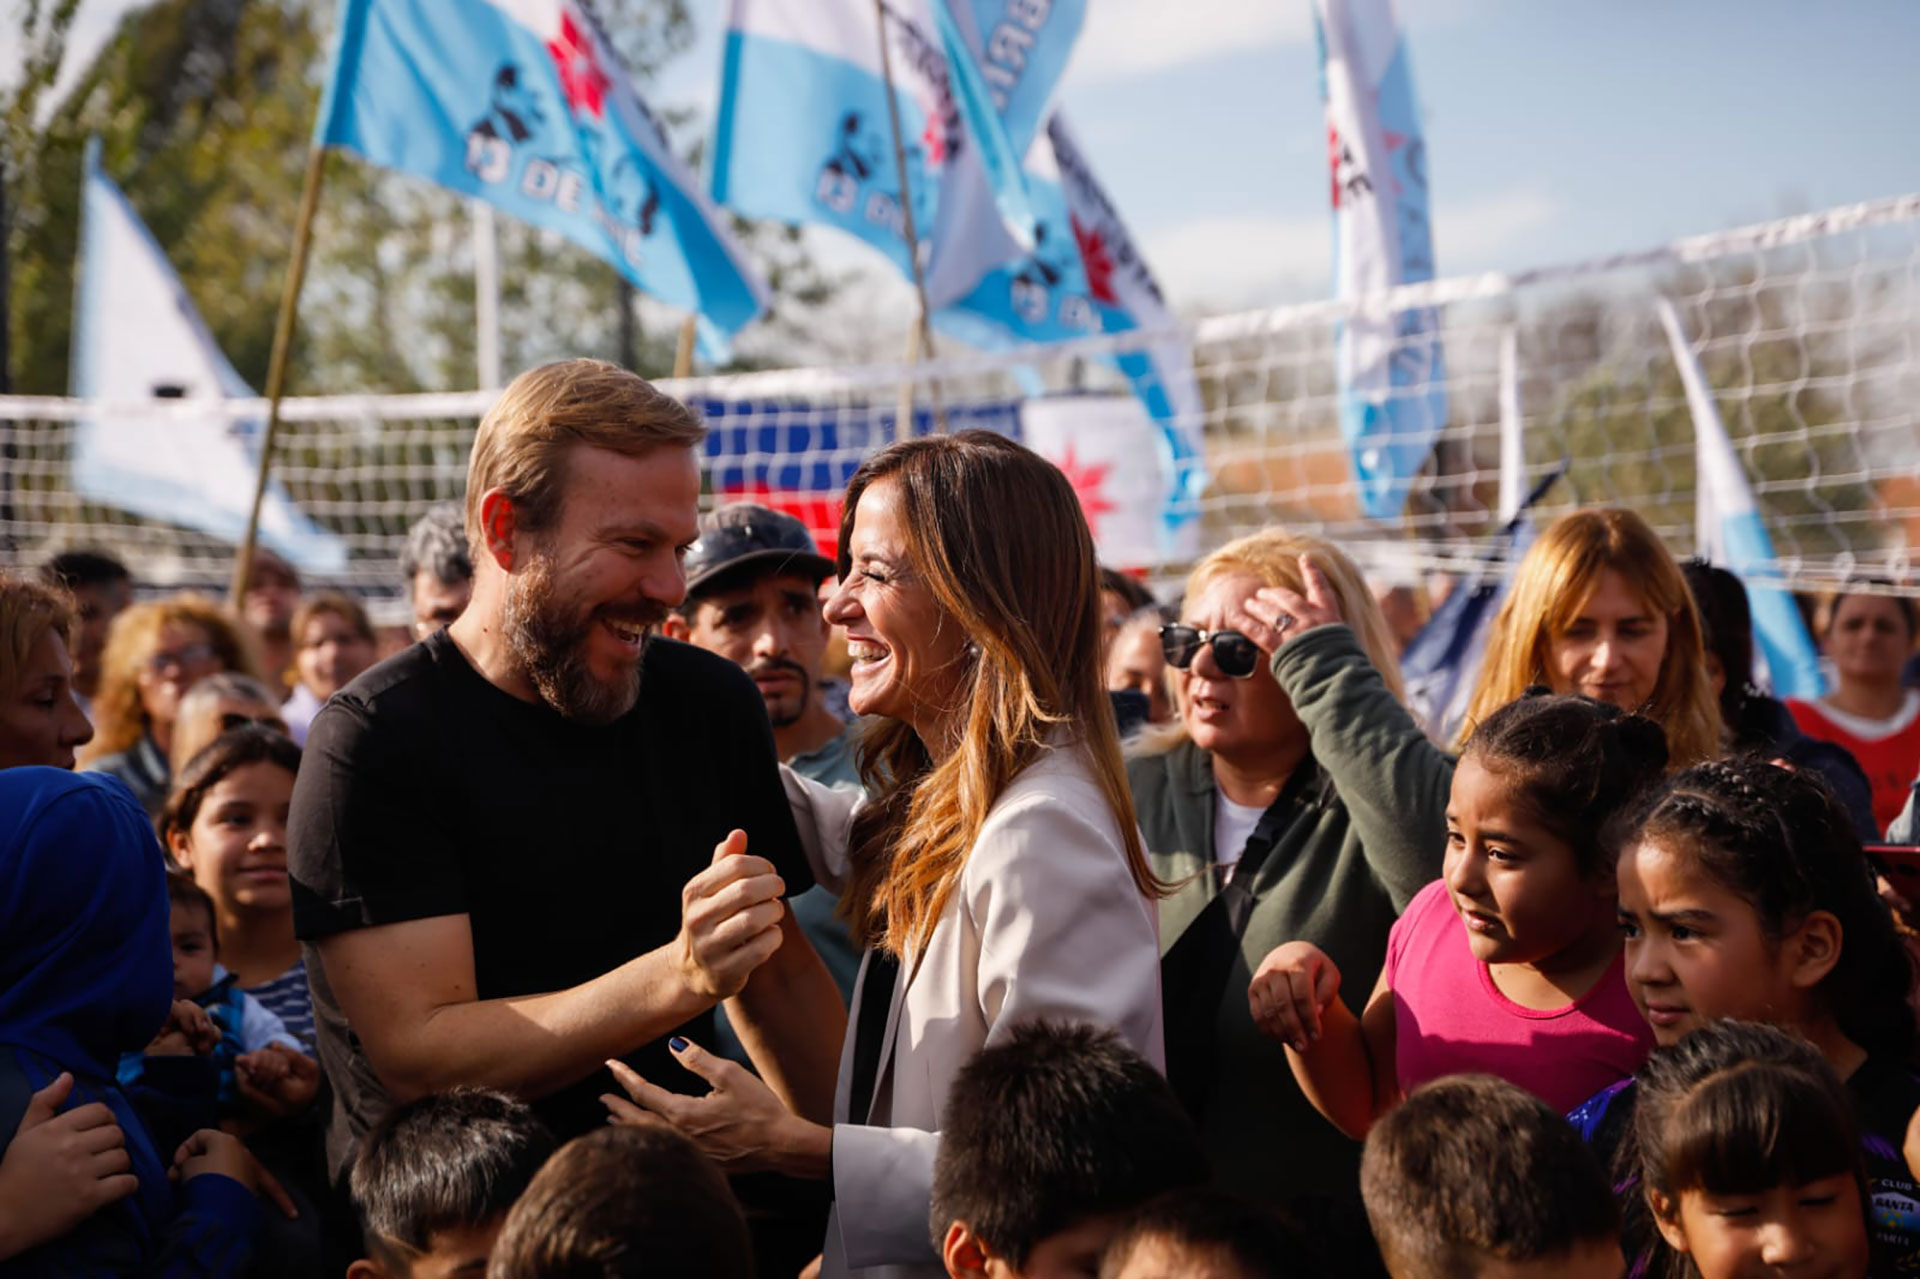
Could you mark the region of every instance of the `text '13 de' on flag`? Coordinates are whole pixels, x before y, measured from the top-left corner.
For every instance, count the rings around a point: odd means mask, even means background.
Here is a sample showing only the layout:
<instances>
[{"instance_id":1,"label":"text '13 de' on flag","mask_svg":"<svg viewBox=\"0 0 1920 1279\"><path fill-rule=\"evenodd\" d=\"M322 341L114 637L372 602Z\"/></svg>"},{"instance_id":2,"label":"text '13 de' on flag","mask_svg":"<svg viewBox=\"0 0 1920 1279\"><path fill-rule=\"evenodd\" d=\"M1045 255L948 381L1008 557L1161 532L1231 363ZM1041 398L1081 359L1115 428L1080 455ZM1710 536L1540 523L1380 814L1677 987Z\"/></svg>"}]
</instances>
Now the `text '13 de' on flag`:
<instances>
[{"instance_id":1,"label":"text '13 de' on flag","mask_svg":"<svg viewBox=\"0 0 1920 1279\"><path fill-rule=\"evenodd\" d=\"M73 339L72 393L99 406L74 425L70 479L77 495L113 508L238 542L246 526L257 479L260 423L233 415L225 405L254 395L222 353L163 252L122 192L100 168L97 138L86 149ZM267 487L261 511L259 539L305 572L326 576L347 567L345 540L314 523L275 481Z\"/></svg>"},{"instance_id":2,"label":"text '13 de' on flag","mask_svg":"<svg viewBox=\"0 0 1920 1279\"><path fill-rule=\"evenodd\" d=\"M1671 302L1662 296L1655 304L1683 385L1694 428L1696 445L1696 553L1713 565L1726 569L1741 579L1747 590L1756 640L1772 692L1781 697L1816 698L1825 691L1818 656L1798 606L1789 592L1765 580L1775 572L1773 547L1742 464L1730 440L1705 375L1686 336L1680 317Z\"/></svg>"},{"instance_id":3,"label":"text '13 de' on flag","mask_svg":"<svg viewBox=\"0 0 1920 1279\"><path fill-rule=\"evenodd\" d=\"M881 54L882 22L872 0L731 0L723 56L721 96L716 118L710 191L716 202L744 216L835 227L877 248L908 278L914 269L905 228L910 207L931 310L964 295L988 271L1021 255L1022 247L1005 223L980 151L964 120L933 4L946 0L888 0L885 25L906 170L905 199L895 152Z\"/></svg>"},{"instance_id":4,"label":"text '13 de' on flag","mask_svg":"<svg viewBox=\"0 0 1920 1279\"><path fill-rule=\"evenodd\" d=\"M723 334L735 334L765 309L768 292L690 170L681 162L596 21L578 0L343 0L333 63L315 130L315 145L349 148L376 164L418 175L560 235L603 258L642 292L699 315Z\"/></svg>"},{"instance_id":5,"label":"text '13 de' on flag","mask_svg":"<svg viewBox=\"0 0 1920 1279\"><path fill-rule=\"evenodd\" d=\"M1405 40L1391 0L1312 0L1319 43L1334 218L1336 293L1341 300L1358 303L1396 286L1433 279L1434 258L1429 217L1427 158ZM1342 435L1350 457L1362 509L1371 519L1395 518L1445 422L1447 410L1437 312L1420 306L1391 313L1362 309L1350 313L1340 326L1336 352Z\"/></svg>"},{"instance_id":6,"label":"text '13 de' on flag","mask_svg":"<svg viewBox=\"0 0 1920 1279\"><path fill-rule=\"evenodd\" d=\"M993 351L1104 334L1173 332L1177 323L1149 267L1059 111L1028 150L1027 181L1036 214L1036 241L1032 253L987 273L968 295L935 314L936 327L968 344ZM1170 337L1101 358L1124 373L1144 409L1150 430L1140 441L1152 444L1164 485L1150 506L1160 524L1156 554L1127 561L1136 564L1165 563L1197 553L1199 499L1207 482L1201 439L1204 409L1187 342Z\"/></svg>"}]
</instances>

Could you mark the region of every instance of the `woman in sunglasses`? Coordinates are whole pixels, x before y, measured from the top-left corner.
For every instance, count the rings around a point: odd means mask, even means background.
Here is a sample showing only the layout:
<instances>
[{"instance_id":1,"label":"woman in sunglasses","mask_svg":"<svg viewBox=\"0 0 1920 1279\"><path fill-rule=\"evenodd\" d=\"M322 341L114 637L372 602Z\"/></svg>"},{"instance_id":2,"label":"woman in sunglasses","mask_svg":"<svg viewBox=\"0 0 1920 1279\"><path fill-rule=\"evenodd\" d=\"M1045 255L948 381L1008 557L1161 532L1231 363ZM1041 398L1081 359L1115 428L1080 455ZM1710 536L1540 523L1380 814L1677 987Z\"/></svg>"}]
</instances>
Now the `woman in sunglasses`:
<instances>
[{"instance_id":1,"label":"woman in sunglasses","mask_svg":"<svg viewBox=\"0 0 1920 1279\"><path fill-rule=\"evenodd\" d=\"M1391 634L1357 567L1338 547L1319 539L1272 530L1231 542L1200 561L1189 577L1180 621L1161 631L1179 713L1173 725L1145 732L1127 769L1155 873L1179 886L1160 911L1169 1078L1201 1126L1218 1183L1268 1202L1356 1188L1359 1148L1321 1120L1294 1083L1281 1047L1258 1030L1249 1011L1248 982L1265 954L1283 942L1306 936L1354 966L1353 992L1370 989L1397 914L1441 869L1452 764L1404 711Z\"/></svg>"},{"instance_id":2,"label":"woman in sunglasses","mask_svg":"<svg viewBox=\"0 0 1920 1279\"><path fill-rule=\"evenodd\" d=\"M103 656L100 690L94 704L96 735L80 766L113 774L126 783L150 814L157 815L166 800L172 775L169 757L182 698L199 681L222 670L257 675L250 652L237 627L211 600L185 593L163 601L131 606L114 619Z\"/></svg>"}]
</instances>

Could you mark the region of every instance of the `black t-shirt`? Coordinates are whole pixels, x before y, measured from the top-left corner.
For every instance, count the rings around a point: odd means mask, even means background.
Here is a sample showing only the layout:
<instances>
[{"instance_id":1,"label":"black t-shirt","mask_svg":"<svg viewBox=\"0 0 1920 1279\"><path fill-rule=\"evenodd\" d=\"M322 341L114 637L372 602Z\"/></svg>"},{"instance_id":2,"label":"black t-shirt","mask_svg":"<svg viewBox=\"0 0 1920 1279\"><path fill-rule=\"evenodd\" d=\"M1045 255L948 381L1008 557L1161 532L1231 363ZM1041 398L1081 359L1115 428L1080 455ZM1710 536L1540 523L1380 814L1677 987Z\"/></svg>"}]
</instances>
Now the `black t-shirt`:
<instances>
[{"instance_id":1,"label":"black t-shirt","mask_svg":"<svg viewBox=\"0 0 1920 1279\"><path fill-rule=\"evenodd\" d=\"M338 1006L311 943L342 931L460 913L469 918L479 999L554 992L591 980L676 937L682 886L711 863L714 847L736 826L748 833L749 851L773 862L793 895L813 884L778 776L772 734L758 690L736 664L689 646L654 637L646 644L638 704L623 719L599 728L571 722L543 703L522 702L486 681L442 632L377 665L332 699L313 722L292 803L288 838L296 930L306 945L320 1055L336 1097L327 1150L337 1176L356 1138L386 1109L387 1098ZM598 1096L613 1085L600 1071L534 1105L562 1141L605 1122ZM663 1037L627 1058L645 1077L665 1087L704 1092L704 1086L671 1060ZM707 1012L674 1031L710 1045L712 1014Z\"/></svg>"}]
</instances>

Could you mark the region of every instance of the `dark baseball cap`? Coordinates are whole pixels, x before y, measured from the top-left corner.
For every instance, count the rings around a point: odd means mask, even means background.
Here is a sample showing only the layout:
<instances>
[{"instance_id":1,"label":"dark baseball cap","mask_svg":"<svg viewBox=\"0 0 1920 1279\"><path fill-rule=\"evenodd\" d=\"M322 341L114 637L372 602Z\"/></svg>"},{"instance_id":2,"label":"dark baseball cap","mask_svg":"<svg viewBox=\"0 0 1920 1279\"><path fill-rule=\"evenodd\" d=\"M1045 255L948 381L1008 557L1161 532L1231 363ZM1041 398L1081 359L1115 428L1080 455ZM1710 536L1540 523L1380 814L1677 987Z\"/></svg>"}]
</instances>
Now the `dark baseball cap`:
<instances>
[{"instance_id":1,"label":"dark baseball cap","mask_svg":"<svg viewBox=\"0 0 1920 1279\"><path fill-rule=\"evenodd\" d=\"M804 524L792 515L744 501L720 507L699 518L699 537L688 550L684 564L689 594L695 594L719 577L754 564L769 572L791 572L809 577L817 584L837 571L833 561L822 555Z\"/></svg>"}]
</instances>

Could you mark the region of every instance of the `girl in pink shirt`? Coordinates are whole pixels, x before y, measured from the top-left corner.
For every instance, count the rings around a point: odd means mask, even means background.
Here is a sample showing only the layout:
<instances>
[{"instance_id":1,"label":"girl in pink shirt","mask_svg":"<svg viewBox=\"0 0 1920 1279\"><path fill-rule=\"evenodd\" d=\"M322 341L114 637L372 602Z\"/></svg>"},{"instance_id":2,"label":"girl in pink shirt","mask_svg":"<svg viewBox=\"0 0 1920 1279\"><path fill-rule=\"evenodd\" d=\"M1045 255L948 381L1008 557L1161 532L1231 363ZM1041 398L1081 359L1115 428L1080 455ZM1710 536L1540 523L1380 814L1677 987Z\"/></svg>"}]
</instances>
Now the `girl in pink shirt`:
<instances>
[{"instance_id":1,"label":"girl in pink shirt","mask_svg":"<svg viewBox=\"0 0 1920 1279\"><path fill-rule=\"evenodd\" d=\"M1502 707L1479 725L1465 745L1452 785L1443 877L1417 895L1389 936L1387 964L1359 1017L1338 999L1340 971L1311 943L1289 942L1266 956L1249 988L1251 1014L1263 1030L1286 1043L1290 1065L1304 1093L1341 1131L1358 1140L1405 1092L1430 1079L1462 1072L1488 1072L1526 1088L1562 1112L1639 1068L1653 1041L1625 986L1611 860L1603 835L1611 820L1662 773L1668 756L1663 732L1654 722L1584 698L1534 694Z\"/></svg>"}]
</instances>

